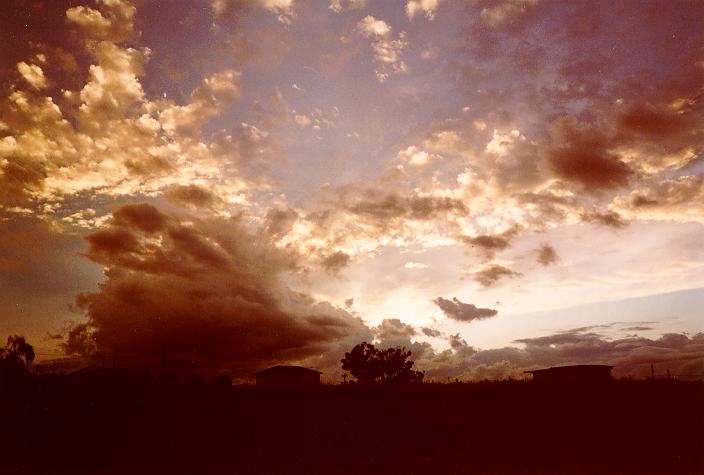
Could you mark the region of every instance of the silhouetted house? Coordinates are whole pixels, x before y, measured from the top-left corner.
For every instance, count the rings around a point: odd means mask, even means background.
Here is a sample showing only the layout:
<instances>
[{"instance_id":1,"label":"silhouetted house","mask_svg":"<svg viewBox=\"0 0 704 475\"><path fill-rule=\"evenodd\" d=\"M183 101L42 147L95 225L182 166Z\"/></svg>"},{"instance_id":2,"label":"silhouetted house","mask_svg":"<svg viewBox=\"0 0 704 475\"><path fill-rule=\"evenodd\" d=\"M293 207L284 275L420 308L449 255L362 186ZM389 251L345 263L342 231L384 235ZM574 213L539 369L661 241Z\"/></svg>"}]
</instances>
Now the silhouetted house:
<instances>
[{"instance_id":1,"label":"silhouetted house","mask_svg":"<svg viewBox=\"0 0 704 475\"><path fill-rule=\"evenodd\" d=\"M571 366L562 366L536 370L525 372L533 375L533 381L540 383L556 383L571 384L578 383L582 384L589 383L595 384L611 381L612 377L611 374L612 366L604 365L575 365Z\"/></svg>"},{"instance_id":2,"label":"silhouetted house","mask_svg":"<svg viewBox=\"0 0 704 475\"><path fill-rule=\"evenodd\" d=\"M313 388L320 385L320 376L321 372L311 369L298 366L275 366L255 373L257 386L268 388Z\"/></svg>"}]
</instances>

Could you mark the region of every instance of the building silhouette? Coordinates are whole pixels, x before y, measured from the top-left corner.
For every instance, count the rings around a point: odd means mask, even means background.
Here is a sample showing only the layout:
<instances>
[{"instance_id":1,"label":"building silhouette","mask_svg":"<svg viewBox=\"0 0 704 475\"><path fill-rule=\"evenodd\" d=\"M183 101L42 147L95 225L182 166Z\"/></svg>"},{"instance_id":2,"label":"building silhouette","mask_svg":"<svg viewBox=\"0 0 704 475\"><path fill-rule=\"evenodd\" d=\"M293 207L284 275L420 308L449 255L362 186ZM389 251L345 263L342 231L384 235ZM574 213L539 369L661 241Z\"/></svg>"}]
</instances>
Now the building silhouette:
<instances>
[{"instance_id":1,"label":"building silhouette","mask_svg":"<svg viewBox=\"0 0 704 475\"><path fill-rule=\"evenodd\" d=\"M259 387L272 388L314 388L320 386L320 371L298 366L275 366L255 373L256 379L256 385Z\"/></svg>"},{"instance_id":2,"label":"building silhouette","mask_svg":"<svg viewBox=\"0 0 704 475\"><path fill-rule=\"evenodd\" d=\"M589 383L602 383L611 381L612 377L611 374L612 366L604 365L573 365L571 366L562 366L536 370L526 371L526 373L532 374L534 382L541 383L556 383L571 384L578 383L582 384Z\"/></svg>"}]
</instances>

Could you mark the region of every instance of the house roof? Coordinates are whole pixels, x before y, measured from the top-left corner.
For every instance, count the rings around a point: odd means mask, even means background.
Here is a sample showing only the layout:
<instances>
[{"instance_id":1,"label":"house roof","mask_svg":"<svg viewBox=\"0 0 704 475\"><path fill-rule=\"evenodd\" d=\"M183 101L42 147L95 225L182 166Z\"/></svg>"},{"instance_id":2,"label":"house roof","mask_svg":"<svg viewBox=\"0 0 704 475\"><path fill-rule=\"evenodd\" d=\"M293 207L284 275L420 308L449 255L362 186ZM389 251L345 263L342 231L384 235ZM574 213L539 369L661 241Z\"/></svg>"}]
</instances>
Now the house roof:
<instances>
[{"instance_id":1,"label":"house roof","mask_svg":"<svg viewBox=\"0 0 704 475\"><path fill-rule=\"evenodd\" d=\"M292 375L315 374L322 374L322 372L315 370L299 366L292 366L278 365L270 368L265 369L255 373L256 376L262 375L285 374Z\"/></svg>"},{"instance_id":2,"label":"house roof","mask_svg":"<svg viewBox=\"0 0 704 475\"><path fill-rule=\"evenodd\" d=\"M555 373L568 372L581 371L591 369L607 369L611 370L614 366L604 365L571 365L567 366L560 366L541 369L528 371L525 371L525 373L535 374L536 373L545 373L550 372Z\"/></svg>"}]
</instances>

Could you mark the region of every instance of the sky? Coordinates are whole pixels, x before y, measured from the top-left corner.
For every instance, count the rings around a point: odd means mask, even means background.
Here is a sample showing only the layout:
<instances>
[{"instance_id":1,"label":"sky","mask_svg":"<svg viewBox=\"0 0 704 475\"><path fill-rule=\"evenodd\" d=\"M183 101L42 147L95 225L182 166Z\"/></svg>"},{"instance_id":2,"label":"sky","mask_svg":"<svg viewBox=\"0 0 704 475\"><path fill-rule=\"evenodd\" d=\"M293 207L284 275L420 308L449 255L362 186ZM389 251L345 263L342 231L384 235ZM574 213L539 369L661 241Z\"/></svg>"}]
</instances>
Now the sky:
<instances>
[{"instance_id":1,"label":"sky","mask_svg":"<svg viewBox=\"0 0 704 475\"><path fill-rule=\"evenodd\" d=\"M617 376L650 375L650 365L684 379L704 379L704 62L703 3L690 1L404 0L214 0L160 2L147 0L11 0L0 7L0 85L0 336L24 334L47 364L115 361L121 366L250 378L252 372L277 363L299 364L321 369L330 381L340 377L340 357L360 341L407 347L429 380L521 377L524 370L560 364L611 363Z\"/></svg>"}]
</instances>

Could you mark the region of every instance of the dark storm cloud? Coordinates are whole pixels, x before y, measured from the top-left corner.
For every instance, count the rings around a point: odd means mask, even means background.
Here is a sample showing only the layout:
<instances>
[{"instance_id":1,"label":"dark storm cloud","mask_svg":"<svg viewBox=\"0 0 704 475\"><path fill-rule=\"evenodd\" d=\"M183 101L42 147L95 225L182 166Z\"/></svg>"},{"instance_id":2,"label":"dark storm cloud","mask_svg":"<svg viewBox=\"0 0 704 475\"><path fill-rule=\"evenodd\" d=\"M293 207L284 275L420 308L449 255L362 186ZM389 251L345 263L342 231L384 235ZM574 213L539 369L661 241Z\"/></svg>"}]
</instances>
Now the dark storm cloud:
<instances>
[{"instance_id":1,"label":"dark storm cloud","mask_svg":"<svg viewBox=\"0 0 704 475\"><path fill-rule=\"evenodd\" d=\"M559 258L554 248L548 244L544 242L537 251L537 262L544 266L548 266L556 263Z\"/></svg>"},{"instance_id":2,"label":"dark storm cloud","mask_svg":"<svg viewBox=\"0 0 704 475\"><path fill-rule=\"evenodd\" d=\"M470 322L470 321L475 320L489 318L497 315L498 311L493 309L485 308L479 308L472 304L464 303L454 297L451 300L440 297L438 297L432 301L443 311L446 316L454 320Z\"/></svg>"},{"instance_id":3,"label":"dark storm cloud","mask_svg":"<svg viewBox=\"0 0 704 475\"><path fill-rule=\"evenodd\" d=\"M491 286L503 278L506 277L510 278L522 275L521 273L514 271L509 268L499 264L492 264L470 273L475 281L479 282L482 286L487 287Z\"/></svg>"},{"instance_id":4,"label":"dark storm cloud","mask_svg":"<svg viewBox=\"0 0 704 475\"><path fill-rule=\"evenodd\" d=\"M86 256L107 269L99 291L80 294L76 306L86 312L88 324L71 328L65 347L68 353L84 354L90 350L97 354L116 352L128 363L154 368L164 360L175 370L211 372L225 370L240 374L276 362L296 361L326 353L332 354L370 336L369 330L362 322L345 311L289 290L279 280L280 272L294 265L289 256L265 243L256 241L237 219L194 220L164 213L148 204L127 205L114 212L112 224L107 229L88 236L90 247Z\"/></svg>"}]
</instances>

